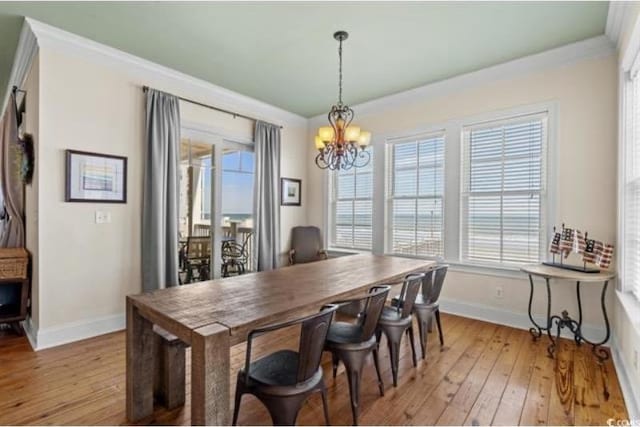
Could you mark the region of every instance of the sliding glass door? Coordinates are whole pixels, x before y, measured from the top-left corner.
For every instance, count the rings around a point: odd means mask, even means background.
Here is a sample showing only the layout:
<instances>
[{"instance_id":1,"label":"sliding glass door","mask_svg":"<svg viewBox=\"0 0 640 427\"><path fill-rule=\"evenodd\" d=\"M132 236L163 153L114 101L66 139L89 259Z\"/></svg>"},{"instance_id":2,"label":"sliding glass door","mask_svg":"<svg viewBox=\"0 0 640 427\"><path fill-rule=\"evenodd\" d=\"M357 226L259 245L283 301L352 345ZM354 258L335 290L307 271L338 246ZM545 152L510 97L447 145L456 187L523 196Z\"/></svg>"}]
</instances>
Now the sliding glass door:
<instances>
[{"instance_id":1,"label":"sliding glass door","mask_svg":"<svg viewBox=\"0 0 640 427\"><path fill-rule=\"evenodd\" d=\"M242 274L254 270L253 251L253 223L254 152L252 144L232 142L215 136L204 136L200 138L182 138L180 149L179 192L179 255L181 283L186 284L218 277Z\"/></svg>"},{"instance_id":2,"label":"sliding glass door","mask_svg":"<svg viewBox=\"0 0 640 427\"><path fill-rule=\"evenodd\" d=\"M208 280L212 277L212 244L214 232L212 228L212 218L214 189L212 175L215 162L215 145L186 138L181 140L180 153L179 184L179 253L180 279L183 284L199 281Z\"/></svg>"}]
</instances>

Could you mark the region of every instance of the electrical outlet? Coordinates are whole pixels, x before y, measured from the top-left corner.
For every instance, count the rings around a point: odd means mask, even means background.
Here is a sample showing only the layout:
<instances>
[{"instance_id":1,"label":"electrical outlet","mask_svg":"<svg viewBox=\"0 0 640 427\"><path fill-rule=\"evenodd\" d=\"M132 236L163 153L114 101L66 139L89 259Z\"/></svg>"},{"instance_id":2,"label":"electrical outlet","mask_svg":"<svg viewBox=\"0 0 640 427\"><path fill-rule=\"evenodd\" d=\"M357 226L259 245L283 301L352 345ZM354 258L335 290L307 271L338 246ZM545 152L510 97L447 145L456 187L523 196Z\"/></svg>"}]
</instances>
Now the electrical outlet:
<instances>
[{"instance_id":1,"label":"electrical outlet","mask_svg":"<svg viewBox=\"0 0 640 427\"><path fill-rule=\"evenodd\" d=\"M498 285L495 289L495 297L498 299L502 299L503 297L503 287L499 286Z\"/></svg>"}]
</instances>

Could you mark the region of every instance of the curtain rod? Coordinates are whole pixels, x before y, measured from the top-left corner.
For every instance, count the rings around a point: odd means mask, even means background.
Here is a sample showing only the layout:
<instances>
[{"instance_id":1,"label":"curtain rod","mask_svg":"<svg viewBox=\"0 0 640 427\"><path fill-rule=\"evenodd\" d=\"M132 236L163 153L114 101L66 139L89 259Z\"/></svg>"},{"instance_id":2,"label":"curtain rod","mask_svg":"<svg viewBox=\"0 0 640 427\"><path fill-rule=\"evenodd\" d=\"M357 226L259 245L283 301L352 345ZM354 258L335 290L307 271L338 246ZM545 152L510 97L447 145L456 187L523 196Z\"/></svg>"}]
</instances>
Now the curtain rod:
<instances>
[{"instance_id":1,"label":"curtain rod","mask_svg":"<svg viewBox=\"0 0 640 427\"><path fill-rule=\"evenodd\" d=\"M186 98L175 95L179 100L186 102L206 108L210 109L231 115L235 118L238 117L254 121L254 122L260 120L253 117L248 116L235 112L206 104ZM150 89L148 86L143 86L142 88L145 93ZM282 129L284 127L282 126L269 123Z\"/></svg>"}]
</instances>

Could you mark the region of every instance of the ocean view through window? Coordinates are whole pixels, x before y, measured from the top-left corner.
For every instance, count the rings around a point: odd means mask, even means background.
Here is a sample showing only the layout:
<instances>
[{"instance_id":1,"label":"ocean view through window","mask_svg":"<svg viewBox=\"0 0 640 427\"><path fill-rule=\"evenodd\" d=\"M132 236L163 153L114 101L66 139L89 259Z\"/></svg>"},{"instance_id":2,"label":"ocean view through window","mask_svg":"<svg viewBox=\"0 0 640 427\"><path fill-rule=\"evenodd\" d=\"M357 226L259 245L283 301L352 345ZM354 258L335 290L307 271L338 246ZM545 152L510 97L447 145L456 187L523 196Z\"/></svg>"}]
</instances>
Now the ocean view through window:
<instances>
[{"instance_id":1,"label":"ocean view through window","mask_svg":"<svg viewBox=\"0 0 640 427\"><path fill-rule=\"evenodd\" d=\"M463 131L461 213L461 259L470 263L508 265L517 265L539 261L543 250L544 234L545 178L545 159L547 131L547 112L468 126Z\"/></svg>"},{"instance_id":2,"label":"ocean view through window","mask_svg":"<svg viewBox=\"0 0 640 427\"><path fill-rule=\"evenodd\" d=\"M443 210L444 190L444 153L445 139L443 131L438 133L403 139L390 142L388 151L390 158L388 169L388 207L387 205L389 234L388 238L389 252L395 254L428 257L442 257L444 250L443 234L444 230Z\"/></svg>"},{"instance_id":3,"label":"ocean view through window","mask_svg":"<svg viewBox=\"0 0 640 427\"><path fill-rule=\"evenodd\" d=\"M254 155L253 151L245 150L231 150L224 150L222 157L222 214L223 228L229 227L231 223L236 223L238 227L245 228L253 228L253 197L254 175Z\"/></svg>"}]
</instances>

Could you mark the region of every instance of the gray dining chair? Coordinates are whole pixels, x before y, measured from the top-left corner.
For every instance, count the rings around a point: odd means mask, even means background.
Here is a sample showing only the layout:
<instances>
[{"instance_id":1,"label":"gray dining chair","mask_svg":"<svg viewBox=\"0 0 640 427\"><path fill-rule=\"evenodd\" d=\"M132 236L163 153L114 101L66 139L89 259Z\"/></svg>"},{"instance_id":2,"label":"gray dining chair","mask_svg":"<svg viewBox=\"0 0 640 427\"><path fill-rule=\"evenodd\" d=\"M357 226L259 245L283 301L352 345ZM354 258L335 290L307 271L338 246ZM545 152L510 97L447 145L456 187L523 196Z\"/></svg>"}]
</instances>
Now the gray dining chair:
<instances>
[{"instance_id":1,"label":"gray dining chair","mask_svg":"<svg viewBox=\"0 0 640 427\"><path fill-rule=\"evenodd\" d=\"M242 397L246 393L252 394L262 402L270 413L274 425L294 425L300 408L311 394L319 392L322 396L325 421L329 424L326 388L323 377L323 371L320 365L324 344L335 312L339 306L330 304L323 307L319 313L309 316L252 330L248 335L245 365L238 373L235 397L235 404L232 423L236 426ZM251 362L252 340L258 336L295 325L301 325L298 351L282 350L270 354Z\"/></svg>"},{"instance_id":2,"label":"gray dining chair","mask_svg":"<svg viewBox=\"0 0 640 427\"><path fill-rule=\"evenodd\" d=\"M327 259L328 255L326 251L323 247L323 241L319 227L314 226L298 226L292 228L291 249L289 255L289 260L291 265L295 264L312 262Z\"/></svg>"},{"instance_id":3,"label":"gray dining chair","mask_svg":"<svg viewBox=\"0 0 640 427\"><path fill-rule=\"evenodd\" d=\"M448 265L440 265L425 274L422 284L422 290L417 297L413 307L413 313L416 317L419 333L422 358L426 358L428 336L428 332L431 332L431 326L434 318L435 318L439 336L440 346L444 345L443 333L439 309L439 298L445 279L448 269ZM398 298L393 298L391 303L393 307L398 305Z\"/></svg>"},{"instance_id":4,"label":"gray dining chair","mask_svg":"<svg viewBox=\"0 0 640 427\"><path fill-rule=\"evenodd\" d=\"M409 336L412 353L412 360L415 368L417 364L413 331L412 314L413 307L423 281L425 274L421 273L419 274L409 274L404 279L400 295L397 299L395 306L385 306L378 322L378 327L376 332L377 342L379 343L383 332L387 339L391 363L394 388L397 384L399 361L399 350L402 337L405 333Z\"/></svg>"},{"instance_id":5,"label":"gray dining chair","mask_svg":"<svg viewBox=\"0 0 640 427\"><path fill-rule=\"evenodd\" d=\"M333 377L336 377L338 365L341 360L344 364L348 380L353 420L354 425L358 425L358 421L360 398L360 386L364 361L368 355L372 354L377 375L380 395L384 396L384 386L381 376L378 357L378 346L375 335L376 328L391 286L383 285L371 287L366 297L337 302L341 306L358 306L363 308L353 322L339 321L334 321L330 327L325 346L325 350L331 352L333 364Z\"/></svg>"}]
</instances>

